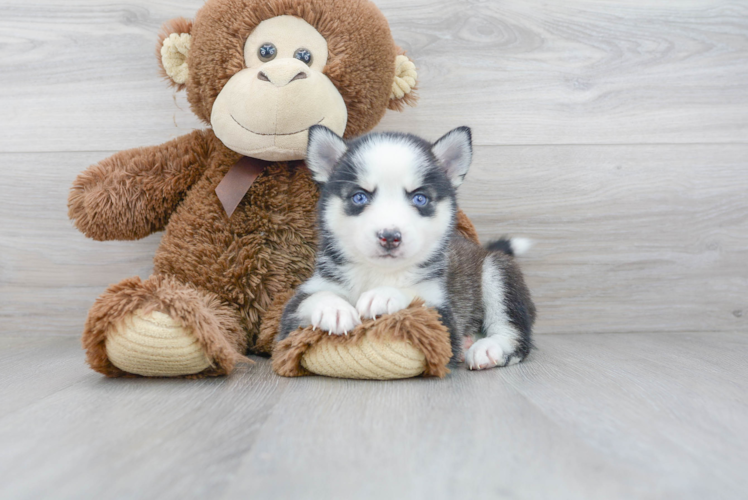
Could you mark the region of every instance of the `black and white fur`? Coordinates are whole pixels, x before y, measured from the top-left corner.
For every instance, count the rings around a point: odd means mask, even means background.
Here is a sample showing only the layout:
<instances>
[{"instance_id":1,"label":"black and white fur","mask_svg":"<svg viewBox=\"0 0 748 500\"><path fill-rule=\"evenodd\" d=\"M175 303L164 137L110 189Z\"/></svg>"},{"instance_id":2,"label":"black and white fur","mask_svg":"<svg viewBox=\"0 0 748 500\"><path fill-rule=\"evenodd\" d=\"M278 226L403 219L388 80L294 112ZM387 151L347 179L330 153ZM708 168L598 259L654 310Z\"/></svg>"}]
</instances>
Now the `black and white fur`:
<instances>
[{"instance_id":1,"label":"black and white fur","mask_svg":"<svg viewBox=\"0 0 748 500\"><path fill-rule=\"evenodd\" d=\"M525 240L498 240L483 248L456 233L456 189L463 181L472 160L471 133L467 126L454 129L433 144L411 135L395 133L370 134L347 142L322 125L310 128L307 161L316 181L322 184L319 211L320 242L314 276L299 288L284 310L280 335L281 339L300 326L311 325L333 334L347 334L364 320L406 308L417 296L439 312L443 323L450 331L454 360L461 359L463 345L471 344L464 358L470 369L482 369L521 362L531 350L531 330L535 316L535 308L513 255L527 245ZM481 337L472 344L474 334Z\"/></svg>"}]
</instances>

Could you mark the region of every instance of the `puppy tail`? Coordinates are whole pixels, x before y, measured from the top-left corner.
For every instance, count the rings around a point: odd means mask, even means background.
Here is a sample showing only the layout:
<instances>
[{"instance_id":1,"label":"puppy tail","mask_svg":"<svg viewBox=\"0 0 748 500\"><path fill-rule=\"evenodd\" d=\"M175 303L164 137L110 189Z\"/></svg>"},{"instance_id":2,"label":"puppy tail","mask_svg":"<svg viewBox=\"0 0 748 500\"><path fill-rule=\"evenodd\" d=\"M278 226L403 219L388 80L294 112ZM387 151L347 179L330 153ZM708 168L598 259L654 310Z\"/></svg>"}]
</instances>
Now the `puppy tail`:
<instances>
[{"instance_id":1,"label":"puppy tail","mask_svg":"<svg viewBox=\"0 0 748 500\"><path fill-rule=\"evenodd\" d=\"M533 243L530 239L517 237L514 238L502 237L500 239L489 242L486 246L487 250L492 251L501 252L511 256L520 256L526 254L532 246Z\"/></svg>"}]
</instances>

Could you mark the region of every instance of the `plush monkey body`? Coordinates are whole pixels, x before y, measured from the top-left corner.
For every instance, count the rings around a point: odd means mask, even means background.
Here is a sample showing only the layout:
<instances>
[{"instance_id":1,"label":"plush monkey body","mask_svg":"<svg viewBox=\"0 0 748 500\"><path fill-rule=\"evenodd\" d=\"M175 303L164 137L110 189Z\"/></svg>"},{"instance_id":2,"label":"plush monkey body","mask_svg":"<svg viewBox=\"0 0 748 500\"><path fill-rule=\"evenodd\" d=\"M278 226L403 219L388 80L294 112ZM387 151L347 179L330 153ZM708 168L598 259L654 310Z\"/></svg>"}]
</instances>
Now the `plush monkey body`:
<instances>
[{"instance_id":1,"label":"plush monkey body","mask_svg":"<svg viewBox=\"0 0 748 500\"><path fill-rule=\"evenodd\" d=\"M154 259L154 273L148 279L130 278L108 288L89 311L82 338L91 367L109 376L203 376L228 374L248 351L269 353L277 330L277 319L294 288L310 276L314 265L317 188L303 163L309 126L320 123L349 138L373 129L388 108L398 110L414 102L415 68L396 46L382 13L368 0L208 0L193 23L180 18L167 24L157 47L164 74L178 90L185 89L193 111L213 129L193 132L161 145L121 152L90 167L75 180L69 199L69 216L84 234L96 240L132 240L166 230ZM265 166L231 215L226 212L215 189L243 156L265 161ZM470 222L464 219L466 231L472 232Z\"/></svg>"},{"instance_id":2,"label":"plush monkey body","mask_svg":"<svg viewBox=\"0 0 748 500\"><path fill-rule=\"evenodd\" d=\"M127 224L71 212L81 229L95 239L136 239L162 228L161 219L168 219L165 232L154 258L154 274L145 281L132 278L112 287L97 301L87 321L84 342L92 368L111 376L128 374L112 363L107 354L106 341L112 330L130 314L155 311L168 315L184 326L186 335L201 330L206 336L206 358L221 361L201 371L204 375L223 374L231 370L248 348L256 344L262 317L278 294L293 289L311 275L316 246L314 213L319 191L302 162L269 162L229 218L214 191L228 171L242 156L226 148L211 131L199 131L159 146L120 153L98 165L99 169L108 169L107 181L133 179L134 165L151 166L161 153L182 149L194 153L184 157L187 163L178 169L171 163L168 170L179 174L161 185L140 184L134 199L120 198L123 206L137 207L148 185L152 189L148 198L172 201L157 214L147 203L141 217L129 217ZM83 174L75 183L70 207L82 207L86 202L77 200L77 196L92 198L96 194L111 193L114 186L91 185L97 177ZM148 184L149 176L144 175L142 181Z\"/></svg>"}]
</instances>

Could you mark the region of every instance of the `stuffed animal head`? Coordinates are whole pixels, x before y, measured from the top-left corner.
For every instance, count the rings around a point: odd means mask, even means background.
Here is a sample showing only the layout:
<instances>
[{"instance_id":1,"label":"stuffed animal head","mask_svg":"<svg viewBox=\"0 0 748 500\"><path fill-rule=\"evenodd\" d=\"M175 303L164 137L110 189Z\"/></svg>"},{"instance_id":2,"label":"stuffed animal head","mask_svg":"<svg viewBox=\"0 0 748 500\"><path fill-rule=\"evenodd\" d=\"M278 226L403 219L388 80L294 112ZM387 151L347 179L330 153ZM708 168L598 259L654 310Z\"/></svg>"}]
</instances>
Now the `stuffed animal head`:
<instances>
[{"instance_id":1,"label":"stuffed animal head","mask_svg":"<svg viewBox=\"0 0 748 500\"><path fill-rule=\"evenodd\" d=\"M417 75L413 64L395 44L385 18L375 5L367 0L208 0L192 22L181 18L170 21L164 26L157 49L163 73L179 90L186 89L191 108L205 122L211 124L216 135L228 148L244 155L271 161L302 160L306 151L309 127L322 124L346 138L368 132L380 121L387 109L402 110L405 104L414 105Z\"/></svg>"}]
</instances>

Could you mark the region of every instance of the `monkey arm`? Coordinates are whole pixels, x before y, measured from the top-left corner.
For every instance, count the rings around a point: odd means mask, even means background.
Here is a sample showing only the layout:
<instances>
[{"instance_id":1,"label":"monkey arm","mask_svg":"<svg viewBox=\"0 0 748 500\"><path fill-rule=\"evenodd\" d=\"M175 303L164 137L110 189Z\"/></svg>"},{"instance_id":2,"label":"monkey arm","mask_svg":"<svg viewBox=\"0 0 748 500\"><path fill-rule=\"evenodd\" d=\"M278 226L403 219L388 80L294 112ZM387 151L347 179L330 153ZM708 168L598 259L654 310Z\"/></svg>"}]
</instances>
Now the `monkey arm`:
<instances>
[{"instance_id":1,"label":"monkey arm","mask_svg":"<svg viewBox=\"0 0 748 500\"><path fill-rule=\"evenodd\" d=\"M68 214L77 228L87 236L96 240L130 240L139 239L164 228L170 216L191 186L197 181L207 168L212 150L212 134L208 131L195 131L158 146L132 149L120 152L90 167L79 175L73 183L68 200Z\"/></svg>"}]
</instances>

